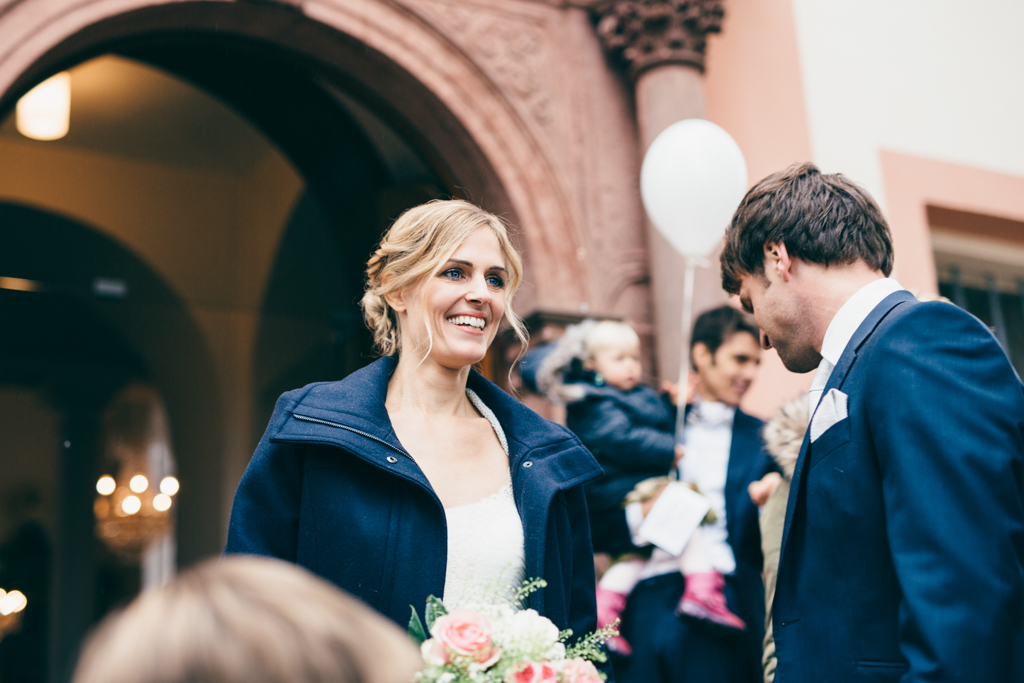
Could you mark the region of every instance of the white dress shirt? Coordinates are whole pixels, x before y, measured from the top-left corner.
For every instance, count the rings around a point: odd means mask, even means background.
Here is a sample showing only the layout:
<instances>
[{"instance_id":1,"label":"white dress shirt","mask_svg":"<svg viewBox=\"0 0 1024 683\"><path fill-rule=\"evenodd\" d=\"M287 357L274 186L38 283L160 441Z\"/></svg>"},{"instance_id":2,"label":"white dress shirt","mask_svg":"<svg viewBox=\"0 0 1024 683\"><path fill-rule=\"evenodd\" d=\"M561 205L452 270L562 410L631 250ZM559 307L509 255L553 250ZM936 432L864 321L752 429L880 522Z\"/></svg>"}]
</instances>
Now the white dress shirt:
<instances>
[{"instance_id":1,"label":"white dress shirt","mask_svg":"<svg viewBox=\"0 0 1024 683\"><path fill-rule=\"evenodd\" d=\"M731 446L733 422L736 408L719 402L698 401L693 407L687 417L683 435L685 454L679 465L680 480L686 483L694 483L709 502L717 518L714 523L701 525L702 536L709 561L713 568L723 574L732 574L736 569L735 557L727 540L725 490Z\"/></svg>"},{"instance_id":2,"label":"white dress shirt","mask_svg":"<svg viewBox=\"0 0 1024 683\"><path fill-rule=\"evenodd\" d=\"M846 301L833 318L828 327L824 336L821 350L822 360L812 382L809 394L809 414L813 414L832 371L839 360L856 331L872 311L888 296L904 289L894 278L881 278L864 286Z\"/></svg>"}]
</instances>

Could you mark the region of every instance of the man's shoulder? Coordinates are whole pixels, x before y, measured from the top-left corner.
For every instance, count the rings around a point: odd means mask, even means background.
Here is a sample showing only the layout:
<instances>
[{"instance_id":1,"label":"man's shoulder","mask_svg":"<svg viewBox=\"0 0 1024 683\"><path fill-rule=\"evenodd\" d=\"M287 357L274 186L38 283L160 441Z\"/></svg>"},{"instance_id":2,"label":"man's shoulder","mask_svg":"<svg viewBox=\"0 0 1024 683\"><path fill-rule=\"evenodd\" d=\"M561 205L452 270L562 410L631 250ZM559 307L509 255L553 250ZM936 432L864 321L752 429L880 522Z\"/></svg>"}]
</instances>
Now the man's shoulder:
<instances>
[{"instance_id":1,"label":"man's shoulder","mask_svg":"<svg viewBox=\"0 0 1024 683\"><path fill-rule=\"evenodd\" d=\"M894 385L902 387L908 383L918 386L935 382L965 382L1003 387L1016 392L1020 386L1020 380L1004 350L989 327L975 316L950 303L908 301L896 307L858 349L860 372L870 372L872 385L884 388Z\"/></svg>"},{"instance_id":2,"label":"man's shoulder","mask_svg":"<svg viewBox=\"0 0 1024 683\"><path fill-rule=\"evenodd\" d=\"M895 307L892 313L887 319L890 323L911 321L916 322L934 319L939 320L960 320L964 322L972 321L982 325L975 316L949 301L921 301L910 299Z\"/></svg>"},{"instance_id":3,"label":"man's shoulder","mask_svg":"<svg viewBox=\"0 0 1024 683\"><path fill-rule=\"evenodd\" d=\"M763 428L765 422L761 419L748 413L744 412L741 408L737 407L735 413L734 420L734 424L737 429L743 428L748 430L759 431Z\"/></svg>"},{"instance_id":4,"label":"man's shoulder","mask_svg":"<svg viewBox=\"0 0 1024 683\"><path fill-rule=\"evenodd\" d=\"M909 344L931 347L974 345L992 346L993 350L1001 350L991 331L983 322L970 313L951 303L940 301L922 302L910 299L897 306L882 320L877 329L866 341L864 347L904 347Z\"/></svg>"}]
</instances>

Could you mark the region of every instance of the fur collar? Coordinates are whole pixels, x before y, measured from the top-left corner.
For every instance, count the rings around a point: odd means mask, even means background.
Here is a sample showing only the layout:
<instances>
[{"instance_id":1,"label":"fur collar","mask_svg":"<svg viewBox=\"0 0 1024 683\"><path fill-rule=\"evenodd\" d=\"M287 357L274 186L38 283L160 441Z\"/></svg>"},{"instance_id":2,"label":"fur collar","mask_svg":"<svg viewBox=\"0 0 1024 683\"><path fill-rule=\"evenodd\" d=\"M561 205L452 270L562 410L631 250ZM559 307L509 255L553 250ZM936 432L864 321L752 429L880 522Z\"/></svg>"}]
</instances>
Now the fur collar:
<instances>
[{"instance_id":1,"label":"fur collar","mask_svg":"<svg viewBox=\"0 0 1024 683\"><path fill-rule=\"evenodd\" d=\"M785 404L765 425L762 434L767 452L773 457L787 479L792 477L809 421L808 412L808 397L806 393Z\"/></svg>"},{"instance_id":2,"label":"fur collar","mask_svg":"<svg viewBox=\"0 0 1024 683\"><path fill-rule=\"evenodd\" d=\"M540 392L553 402L560 404L570 404L583 400L587 394L588 382L581 381L582 359L584 355L584 340L597 321L588 319L580 323L568 327L561 338L555 344L554 348L542 359L536 372L536 385Z\"/></svg>"}]
</instances>

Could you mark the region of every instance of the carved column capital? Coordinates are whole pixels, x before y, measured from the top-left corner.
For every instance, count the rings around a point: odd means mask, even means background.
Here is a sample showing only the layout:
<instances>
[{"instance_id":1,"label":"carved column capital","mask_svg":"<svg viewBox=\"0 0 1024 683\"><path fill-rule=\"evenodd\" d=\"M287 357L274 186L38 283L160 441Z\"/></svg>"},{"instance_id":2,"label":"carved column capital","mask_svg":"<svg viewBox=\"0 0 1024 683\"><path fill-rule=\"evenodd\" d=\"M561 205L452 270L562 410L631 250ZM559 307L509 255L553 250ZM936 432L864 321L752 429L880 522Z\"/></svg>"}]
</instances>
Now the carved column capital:
<instances>
[{"instance_id":1,"label":"carved column capital","mask_svg":"<svg viewBox=\"0 0 1024 683\"><path fill-rule=\"evenodd\" d=\"M598 15L597 32L605 47L610 53L622 60L630 76L634 81L643 71L665 64L686 64L704 70L705 34L720 32L724 9L724 0L616 0L596 5Z\"/></svg>"}]
</instances>

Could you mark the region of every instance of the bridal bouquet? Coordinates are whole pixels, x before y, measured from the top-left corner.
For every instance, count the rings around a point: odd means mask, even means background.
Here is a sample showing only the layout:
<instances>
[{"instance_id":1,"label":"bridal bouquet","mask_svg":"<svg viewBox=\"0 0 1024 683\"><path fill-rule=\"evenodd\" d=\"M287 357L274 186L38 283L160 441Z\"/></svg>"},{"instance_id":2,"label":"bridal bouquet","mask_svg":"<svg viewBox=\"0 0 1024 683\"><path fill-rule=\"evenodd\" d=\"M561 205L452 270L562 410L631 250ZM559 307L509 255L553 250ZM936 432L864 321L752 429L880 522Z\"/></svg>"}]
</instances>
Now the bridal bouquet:
<instances>
[{"instance_id":1,"label":"bridal bouquet","mask_svg":"<svg viewBox=\"0 0 1024 683\"><path fill-rule=\"evenodd\" d=\"M410 635L419 642L426 667L415 679L422 683L601 683L606 679L593 663L607 660L600 644L618 632L612 626L590 634L566 646L566 641L572 634L571 630L561 631L548 619L531 609L522 609L523 598L547 584L542 580L527 581L508 598L499 593L483 597L478 603L449 611L441 601L432 596L428 599L425 613L427 624L425 629L414 608L409 626Z\"/></svg>"}]
</instances>

